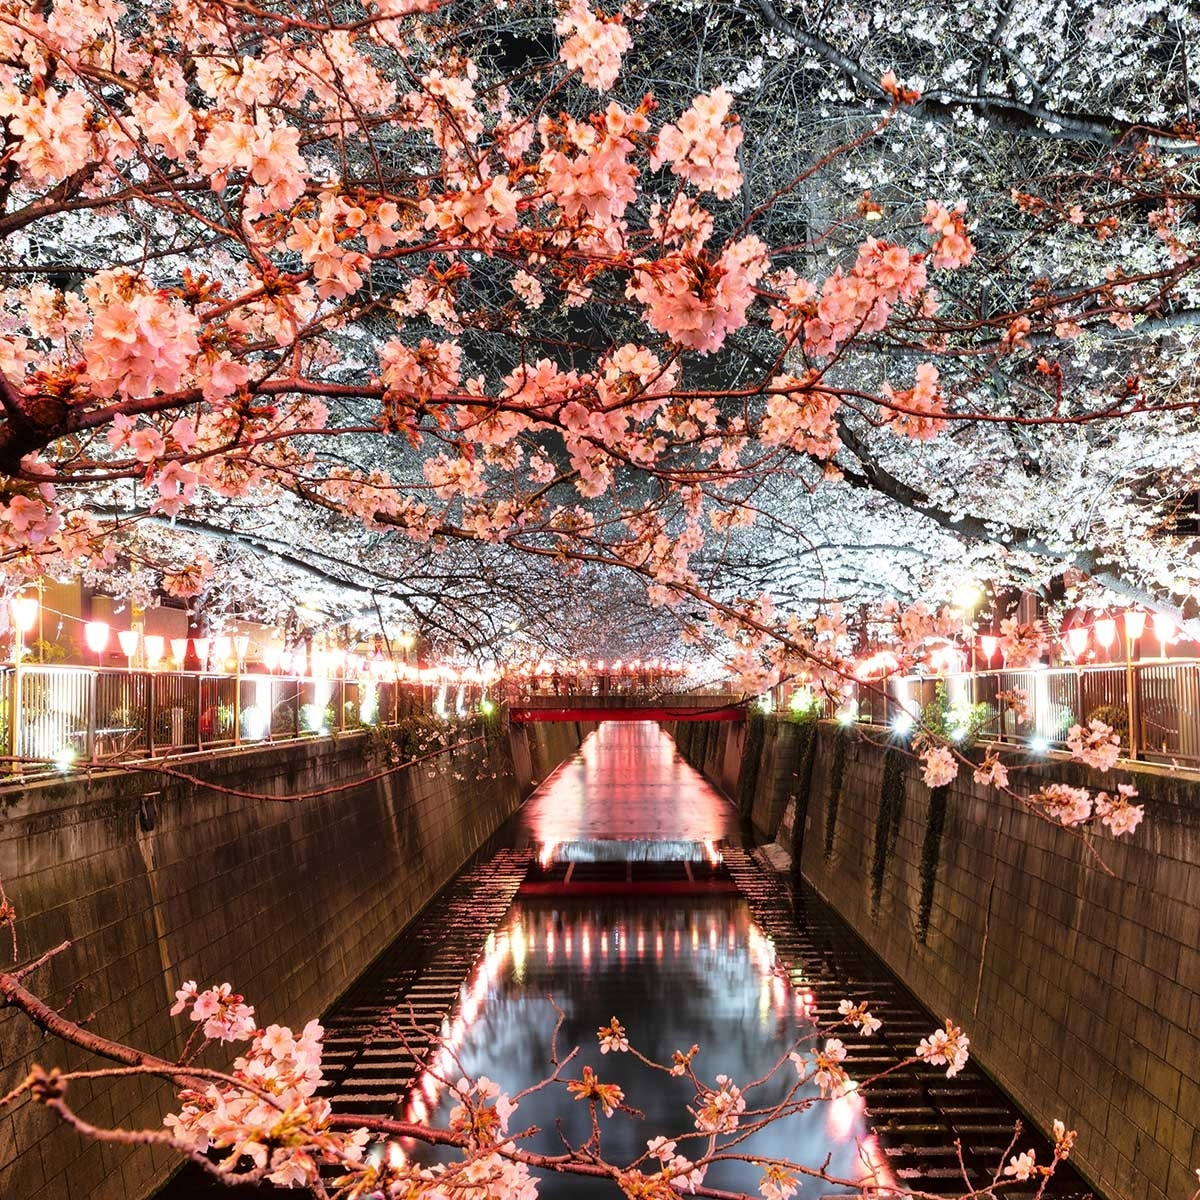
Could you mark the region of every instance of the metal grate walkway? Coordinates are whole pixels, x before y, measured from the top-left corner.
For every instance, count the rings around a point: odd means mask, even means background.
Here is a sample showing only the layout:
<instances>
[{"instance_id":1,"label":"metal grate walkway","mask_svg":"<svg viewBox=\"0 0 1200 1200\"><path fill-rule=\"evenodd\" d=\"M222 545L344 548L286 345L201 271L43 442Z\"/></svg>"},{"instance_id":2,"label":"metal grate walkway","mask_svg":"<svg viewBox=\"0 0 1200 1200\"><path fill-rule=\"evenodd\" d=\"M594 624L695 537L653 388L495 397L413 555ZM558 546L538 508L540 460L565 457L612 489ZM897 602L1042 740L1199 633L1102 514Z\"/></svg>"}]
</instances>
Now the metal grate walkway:
<instances>
[{"instance_id":1,"label":"metal grate walkway","mask_svg":"<svg viewBox=\"0 0 1200 1200\"><path fill-rule=\"evenodd\" d=\"M327 1081L321 1092L338 1112L352 1114L389 1115L407 1095L431 1049L438 1044L459 1001L461 987L513 901L533 858L530 851L505 850L459 877L428 906L406 934L387 951L326 1017L323 1061Z\"/></svg>"},{"instance_id":2,"label":"metal grate walkway","mask_svg":"<svg viewBox=\"0 0 1200 1200\"><path fill-rule=\"evenodd\" d=\"M913 1054L917 1043L938 1025L848 927L804 885L794 894L786 881L754 854L737 847L723 847L724 862L759 925L772 940L778 962L794 990L812 995L812 1010L822 1026L837 1023L839 1000L869 1001L870 1011L884 1023L870 1038L846 1025L835 1034L847 1048L845 1067L852 1080L866 1080ZM1051 1146L1026 1123L1014 1151L1008 1149L1019 1114L984 1073L970 1062L951 1080L942 1068L921 1064L904 1068L862 1089L869 1117L889 1166L901 1185L919 1191L953 1194L987 1186L1006 1155L1035 1146L1037 1163L1052 1161ZM1080 1200L1094 1194L1066 1164L1058 1169L1043 1194L1060 1200ZM1036 1178L1023 1185L1007 1179L1003 1195L1032 1197L1042 1181Z\"/></svg>"}]
</instances>

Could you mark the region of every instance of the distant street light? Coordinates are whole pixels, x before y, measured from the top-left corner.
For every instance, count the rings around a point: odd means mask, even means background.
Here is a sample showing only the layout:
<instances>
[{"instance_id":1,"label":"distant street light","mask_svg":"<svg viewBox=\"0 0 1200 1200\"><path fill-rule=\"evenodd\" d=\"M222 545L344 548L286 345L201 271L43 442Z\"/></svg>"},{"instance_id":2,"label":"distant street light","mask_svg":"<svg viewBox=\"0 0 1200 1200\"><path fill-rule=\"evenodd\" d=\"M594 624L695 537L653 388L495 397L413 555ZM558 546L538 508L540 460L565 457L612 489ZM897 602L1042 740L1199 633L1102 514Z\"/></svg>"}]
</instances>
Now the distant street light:
<instances>
[{"instance_id":1,"label":"distant street light","mask_svg":"<svg viewBox=\"0 0 1200 1200\"><path fill-rule=\"evenodd\" d=\"M397 640L403 652L404 656L403 662L406 667L409 663L409 654L415 644L416 639L414 634L410 632L404 632L398 636Z\"/></svg>"},{"instance_id":2,"label":"distant street light","mask_svg":"<svg viewBox=\"0 0 1200 1200\"><path fill-rule=\"evenodd\" d=\"M1146 613L1140 610L1127 610L1123 615L1123 622L1125 638L1126 696L1128 756L1132 759L1137 757L1141 733L1140 724L1140 705L1137 685L1138 681L1133 668L1133 656L1136 644L1144 632Z\"/></svg>"}]
</instances>

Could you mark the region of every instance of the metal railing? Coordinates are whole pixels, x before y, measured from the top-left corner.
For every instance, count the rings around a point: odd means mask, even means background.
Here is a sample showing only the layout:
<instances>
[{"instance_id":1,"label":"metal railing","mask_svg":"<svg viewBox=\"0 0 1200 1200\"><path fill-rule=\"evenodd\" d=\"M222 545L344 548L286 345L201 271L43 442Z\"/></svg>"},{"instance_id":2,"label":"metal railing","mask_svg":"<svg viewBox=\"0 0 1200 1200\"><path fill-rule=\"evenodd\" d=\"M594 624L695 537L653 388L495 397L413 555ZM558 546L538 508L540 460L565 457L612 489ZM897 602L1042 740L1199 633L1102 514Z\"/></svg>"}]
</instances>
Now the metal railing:
<instances>
[{"instance_id":1,"label":"metal railing","mask_svg":"<svg viewBox=\"0 0 1200 1200\"><path fill-rule=\"evenodd\" d=\"M329 678L259 674L241 675L161 672L20 663L0 668L0 756L14 769L22 771L38 764L98 763L320 735L378 725L391 725L417 713L446 716L473 710L483 698L483 685L469 682L435 684L365 678Z\"/></svg>"},{"instance_id":2,"label":"metal railing","mask_svg":"<svg viewBox=\"0 0 1200 1200\"><path fill-rule=\"evenodd\" d=\"M903 714L917 719L923 707L934 700L939 684L944 687L950 708L982 703L989 710L979 733L985 739L1064 746L1070 726L1100 718L1121 735L1122 756L1156 762L1200 763L1200 660L1175 660L1089 667L1039 668L952 674L932 677L905 676L857 686L858 721L890 726ZM1014 692L1024 693L1024 713L1006 697Z\"/></svg>"}]
</instances>

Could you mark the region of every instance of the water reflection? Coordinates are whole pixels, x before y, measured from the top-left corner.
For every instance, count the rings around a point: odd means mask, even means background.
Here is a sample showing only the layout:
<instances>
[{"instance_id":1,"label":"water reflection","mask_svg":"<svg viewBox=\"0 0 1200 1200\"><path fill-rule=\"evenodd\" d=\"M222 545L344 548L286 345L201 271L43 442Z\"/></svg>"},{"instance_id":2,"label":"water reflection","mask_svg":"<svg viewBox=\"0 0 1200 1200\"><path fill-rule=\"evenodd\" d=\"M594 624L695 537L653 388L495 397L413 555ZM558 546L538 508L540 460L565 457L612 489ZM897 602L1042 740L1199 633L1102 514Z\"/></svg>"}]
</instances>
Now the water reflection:
<instances>
[{"instance_id":1,"label":"water reflection","mask_svg":"<svg viewBox=\"0 0 1200 1200\"><path fill-rule=\"evenodd\" d=\"M621 1114L604 1123L604 1154L611 1161L630 1162L644 1152L648 1137L692 1130L686 1107L694 1095L686 1081L650 1071L629 1055L600 1055L595 1032L615 1014L624 1024L632 1043L654 1060L670 1062L672 1053L700 1043L696 1072L710 1083L722 1072L741 1086L764 1075L810 1026L811 996L791 988L774 970L774 951L740 899L691 897L665 900L642 897L521 899L463 989L463 1003L440 1055L409 1101L408 1118L445 1120L453 1103L444 1082L486 1074L512 1095L548 1074L556 1004L563 1014L559 1052L579 1044L582 1052L568 1073L577 1079L584 1064L594 1067L603 1081L619 1083L645 1120ZM857 1095L820 1105L756 1134L742 1147L750 1152L819 1166L829 1157L831 1171L858 1180L870 1175L877 1151L866 1132ZM587 1109L558 1086L524 1099L513 1127L539 1126L543 1131L530 1146L548 1153L562 1152L554 1122L560 1119L564 1135L578 1145L590 1131ZM705 1181L715 1187L757 1190L758 1170L718 1163ZM611 1194L611 1183L553 1177L543 1181L543 1196ZM752 1108L781 1099L796 1076L790 1064L754 1094ZM699 1153L699 1142L680 1142L681 1153Z\"/></svg>"},{"instance_id":2,"label":"water reflection","mask_svg":"<svg viewBox=\"0 0 1200 1200\"><path fill-rule=\"evenodd\" d=\"M606 722L586 738L579 752L553 774L524 807L519 819L520 837L542 844L582 841L629 840L677 841L738 840L739 822L735 808L679 755L672 740L653 722Z\"/></svg>"}]
</instances>

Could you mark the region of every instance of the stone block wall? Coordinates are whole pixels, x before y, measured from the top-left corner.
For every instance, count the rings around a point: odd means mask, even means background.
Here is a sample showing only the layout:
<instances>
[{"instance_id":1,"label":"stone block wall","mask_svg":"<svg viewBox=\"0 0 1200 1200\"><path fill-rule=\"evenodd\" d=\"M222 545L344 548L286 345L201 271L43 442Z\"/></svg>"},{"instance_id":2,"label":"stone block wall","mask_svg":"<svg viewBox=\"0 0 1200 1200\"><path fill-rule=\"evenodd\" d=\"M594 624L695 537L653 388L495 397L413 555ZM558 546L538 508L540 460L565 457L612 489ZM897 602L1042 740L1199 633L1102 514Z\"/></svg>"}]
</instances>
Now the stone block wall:
<instances>
[{"instance_id":1,"label":"stone block wall","mask_svg":"<svg viewBox=\"0 0 1200 1200\"><path fill-rule=\"evenodd\" d=\"M830 791L837 732L822 727L802 841L802 872L930 1009L967 1029L976 1058L1045 1131L1057 1117L1079 1131L1076 1162L1098 1189L1114 1200L1179 1200L1193 1195L1200 1158L1200 786L1154 769L1139 769L1136 781L1146 807L1146 820L1131 838L1116 840L1103 832L1081 838L1035 817L1011 798L974 784L965 770L947 791L940 840L930 829L932 795L911 759L899 760L899 791L886 785L888 746L859 740L846 745L840 796ZM1049 780L1112 788L1126 770L1101 775L1074 764L1042 761L1013 774L1015 788L1028 793ZM922 892L932 881L927 934L920 936ZM831 840L825 826L836 813Z\"/></svg>"},{"instance_id":2,"label":"stone block wall","mask_svg":"<svg viewBox=\"0 0 1200 1200\"><path fill-rule=\"evenodd\" d=\"M788 731L790 727L753 715L747 722L677 722L664 725L683 757L734 802L762 837L773 836L779 827L786 804L793 795L795 781L800 764L800 747Z\"/></svg>"},{"instance_id":3,"label":"stone block wall","mask_svg":"<svg viewBox=\"0 0 1200 1200\"><path fill-rule=\"evenodd\" d=\"M975 785L966 771L937 798L921 780L918 765L878 732L872 738L822 723L809 753L806 727L779 719L746 745L758 758L740 767L757 830L771 832L799 863L804 876L933 1012L966 1028L978 1061L1045 1132L1057 1117L1079 1131L1075 1162L1101 1194L1116 1200L1188 1200L1196 1190L1195 1168L1200 1167L1200 781L1150 766L1101 774L1062 760L1034 759L1012 773L1013 786L1026 794L1051 781L1102 788L1134 778L1146 808L1146 820L1131 838L1116 840L1104 832L1079 836L1039 819L1010 797ZM679 731L681 750L716 783L713 752L691 753L705 736ZM711 731L706 738L724 743L729 735Z\"/></svg>"},{"instance_id":4,"label":"stone block wall","mask_svg":"<svg viewBox=\"0 0 1200 1200\"><path fill-rule=\"evenodd\" d=\"M20 958L28 959L66 939L73 945L29 981L34 990L75 1018L89 1015L95 1031L172 1059L180 1052L188 1023L167 1013L181 981L231 982L267 1021L296 1024L320 1013L355 979L516 808L530 787L529 767L515 765L507 737L494 735L398 772L392 768L387 740L357 734L210 757L171 760L176 776L116 771L0 792L0 878L17 910ZM0 1110L0 1196L37 1200L139 1200L163 1180L178 1159L162 1151L86 1142L33 1103ZM101 1124L158 1128L172 1098L163 1084L130 1081L71 1084L67 1098L89 1119ZM31 1061L75 1069L98 1065L62 1045L41 1042L24 1018L0 1011L0 1094L22 1078ZM543 773L578 747L579 730L569 726L541 726L523 735L524 759ZM308 795L294 802L264 796ZM206 1065L227 1066L218 1055Z\"/></svg>"}]
</instances>

